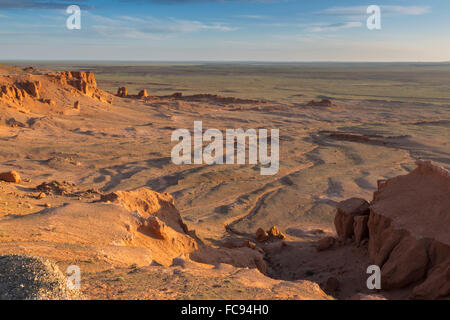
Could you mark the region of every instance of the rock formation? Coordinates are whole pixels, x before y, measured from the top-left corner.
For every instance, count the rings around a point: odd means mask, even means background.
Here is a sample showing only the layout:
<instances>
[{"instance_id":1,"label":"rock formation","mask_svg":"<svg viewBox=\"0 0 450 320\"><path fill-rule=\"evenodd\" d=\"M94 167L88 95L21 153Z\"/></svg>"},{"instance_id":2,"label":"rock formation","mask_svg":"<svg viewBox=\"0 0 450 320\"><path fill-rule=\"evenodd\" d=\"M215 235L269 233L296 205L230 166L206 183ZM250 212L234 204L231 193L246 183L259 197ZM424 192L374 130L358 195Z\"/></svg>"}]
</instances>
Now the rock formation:
<instances>
[{"instance_id":1,"label":"rock formation","mask_svg":"<svg viewBox=\"0 0 450 320\"><path fill-rule=\"evenodd\" d=\"M14 170L12 171L0 173L0 180L12 183L20 183L21 181L20 174L15 171Z\"/></svg>"},{"instance_id":2,"label":"rock formation","mask_svg":"<svg viewBox=\"0 0 450 320\"><path fill-rule=\"evenodd\" d=\"M149 95L147 91L147 90L144 89L142 90L138 93L138 97L142 99L143 98L148 97Z\"/></svg>"},{"instance_id":3,"label":"rock formation","mask_svg":"<svg viewBox=\"0 0 450 320\"><path fill-rule=\"evenodd\" d=\"M323 99L319 101L317 101L313 100L307 103L306 106L313 107L330 107L334 106L333 102L329 99Z\"/></svg>"},{"instance_id":4,"label":"rock formation","mask_svg":"<svg viewBox=\"0 0 450 320\"><path fill-rule=\"evenodd\" d=\"M260 242L264 242L273 239L277 239L281 240L286 238L286 236L281 232L277 226L272 226L267 232L260 228L256 231L255 236L256 241Z\"/></svg>"},{"instance_id":5,"label":"rock formation","mask_svg":"<svg viewBox=\"0 0 450 320\"><path fill-rule=\"evenodd\" d=\"M355 234L354 226L355 222L355 218L362 216L368 216L370 211L369 210L369 204L366 200L358 198L352 198L340 202L337 206L337 210L334 221L336 231L339 237L344 240L348 238L352 238Z\"/></svg>"},{"instance_id":6,"label":"rock formation","mask_svg":"<svg viewBox=\"0 0 450 320\"><path fill-rule=\"evenodd\" d=\"M128 96L128 92L126 88L127 87L119 87L117 92L117 96L120 97L126 97Z\"/></svg>"},{"instance_id":7,"label":"rock formation","mask_svg":"<svg viewBox=\"0 0 450 320\"><path fill-rule=\"evenodd\" d=\"M414 284L412 296L418 298L436 298L450 295L450 175L448 171L424 161L417 161L418 168L406 175L380 182L378 189L374 194L368 226L370 235L369 250L371 261L382 268L382 288L389 289L400 288Z\"/></svg>"},{"instance_id":8,"label":"rock formation","mask_svg":"<svg viewBox=\"0 0 450 320\"><path fill-rule=\"evenodd\" d=\"M56 78L58 82L62 85L69 85L88 97L94 98L106 103L112 103L112 100L107 98L103 91L97 88L97 84L94 73L90 72L76 71L65 71L57 73Z\"/></svg>"},{"instance_id":9,"label":"rock formation","mask_svg":"<svg viewBox=\"0 0 450 320\"><path fill-rule=\"evenodd\" d=\"M74 99L81 95L107 103L112 104L112 96L97 87L97 83L94 74L90 72L76 71L71 71L55 72L51 71L45 72L34 72L34 69L30 69L26 68L25 72L21 71L11 75L0 75L0 101L6 105L11 107L32 110L33 108L40 109L39 103L49 106L55 106L62 107L66 106L69 101L71 105ZM49 108L44 109L49 111Z\"/></svg>"},{"instance_id":10,"label":"rock formation","mask_svg":"<svg viewBox=\"0 0 450 320\"><path fill-rule=\"evenodd\" d=\"M8 100L14 103L19 103L23 102L27 98L33 98L40 99L40 90L42 86L41 81L25 81L23 82L17 82L13 84L0 86L0 99Z\"/></svg>"},{"instance_id":11,"label":"rock formation","mask_svg":"<svg viewBox=\"0 0 450 320\"><path fill-rule=\"evenodd\" d=\"M368 232L369 238L368 252L371 262L381 268L381 284L382 290L402 289L412 287L411 298L432 299L450 296L450 173L444 169L436 166L426 161L417 161L418 168L406 175L380 181L370 206L370 214L367 218L368 203L361 199L349 199L339 204L335 221L337 231L340 236L347 237L353 236L358 245Z\"/></svg>"}]
</instances>

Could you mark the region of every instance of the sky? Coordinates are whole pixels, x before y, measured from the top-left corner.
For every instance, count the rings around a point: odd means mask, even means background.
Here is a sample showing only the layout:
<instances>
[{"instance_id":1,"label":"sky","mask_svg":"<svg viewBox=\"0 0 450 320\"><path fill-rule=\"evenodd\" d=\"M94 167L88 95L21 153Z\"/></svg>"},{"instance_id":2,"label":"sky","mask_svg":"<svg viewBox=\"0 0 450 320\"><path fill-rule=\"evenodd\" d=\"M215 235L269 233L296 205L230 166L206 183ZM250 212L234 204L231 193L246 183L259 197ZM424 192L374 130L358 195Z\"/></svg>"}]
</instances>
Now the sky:
<instances>
[{"instance_id":1,"label":"sky","mask_svg":"<svg viewBox=\"0 0 450 320\"><path fill-rule=\"evenodd\" d=\"M371 0L367 2L359 0L151 0L0 0L0 60L112 60L137 61L318 61L450 61L450 1L446 0ZM66 22L70 15L66 10L69 5L79 5L81 29L67 29ZM371 15L366 10L371 5L379 5L381 29L370 30L366 25Z\"/></svg>"}]
</instances>

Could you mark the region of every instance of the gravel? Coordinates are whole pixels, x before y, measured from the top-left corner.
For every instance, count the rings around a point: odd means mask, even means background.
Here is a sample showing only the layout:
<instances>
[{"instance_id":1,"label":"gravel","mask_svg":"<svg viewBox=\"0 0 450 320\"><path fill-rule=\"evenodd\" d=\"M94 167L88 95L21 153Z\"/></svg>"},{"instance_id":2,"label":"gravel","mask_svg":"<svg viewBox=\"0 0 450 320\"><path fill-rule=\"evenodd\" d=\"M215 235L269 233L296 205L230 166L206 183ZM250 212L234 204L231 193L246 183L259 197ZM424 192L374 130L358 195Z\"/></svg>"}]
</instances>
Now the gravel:
<instances>
[{"instance_id":1,"label":"gravel","mask_svg":"<svg viewBox=\"0 0 450 320\"><path fill-rule=\"evenodd\" d=\"M77 300L84 299L79 290L71 289L67 288L67 277L61 272L56 264L46 259L39 257L20 255L5 255L0 257L0 300Z\"/></svg>"}]
</instances>

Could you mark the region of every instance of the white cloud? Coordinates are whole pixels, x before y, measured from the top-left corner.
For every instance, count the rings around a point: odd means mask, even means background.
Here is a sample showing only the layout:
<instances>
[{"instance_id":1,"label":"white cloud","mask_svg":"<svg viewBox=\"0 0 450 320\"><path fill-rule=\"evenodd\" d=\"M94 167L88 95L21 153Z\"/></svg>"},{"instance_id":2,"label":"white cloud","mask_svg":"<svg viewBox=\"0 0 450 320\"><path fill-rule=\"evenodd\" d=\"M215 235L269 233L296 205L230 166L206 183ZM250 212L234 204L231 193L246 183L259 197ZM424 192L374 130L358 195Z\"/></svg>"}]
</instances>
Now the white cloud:
<instances>
[{"instance_id":1,"label":"white cloud","mask_svg":"<svg viewBox=\"0 0 450 320\"><path fill-rule=\"evenodd\" d=\"M264 20L268 19L268 17L263 15L238 15L234 17L245 19L260 20Z\"/></svg>"},{"instance_id":2,"label":"white cloud","mask_svg":"<svg viewBox=\"0 0 450 320\"><path fill-rule=\"evenodd\" d=\"M431 12L431 6L406 6L380 5L382 14L391 15L421 15L426 14ZM358 17L362 17L366 15L367 6L353 6L351 7L334 7L323 10L318 12L318 14L332 15L339 16L351 17L353 18Z\"/></svg>"},{"instance_id":3,"label":"white cloud","mask_svg":"<svg viewBox=\"0 0 450 320\"><path fill-rule=\"evenodd\" d=\"M357 28L362 26L362 22L346 22L344 23L337 23L325 25L313 26L308 28L307 31L312 32L334 31L337 31L345 29Z\"/></svg>"},{"instance_id":4,"label":"white cloud","mask_svg":"<svg viewBox=\"0 0 450 320\"><path fill-rule=\"evenodd\" d=\"M427 6L381 6L382 10L385 10L385 13L389 14L410 15L421 15L426 14L431 12L431 7Z\"/></svg>"},{"instance_id":5,"label":"white cloud","mask_svg":"<svg viewBox=\"0 0 450 320\"><path fill-rule=\"evenodd\" d=\"M184 20L172 18L164 20L153 18L139 18L126 16L122 16L115 18L106 17L97 15L90 14L88 15L92 30L104 37L143 39L160 39L170 35L193 33L198 32L212 30L223 32L238 30L237 28L231 27L219 22L213 23L204 23L200 21L190 20Z\"/></svg>"}]
</instances>

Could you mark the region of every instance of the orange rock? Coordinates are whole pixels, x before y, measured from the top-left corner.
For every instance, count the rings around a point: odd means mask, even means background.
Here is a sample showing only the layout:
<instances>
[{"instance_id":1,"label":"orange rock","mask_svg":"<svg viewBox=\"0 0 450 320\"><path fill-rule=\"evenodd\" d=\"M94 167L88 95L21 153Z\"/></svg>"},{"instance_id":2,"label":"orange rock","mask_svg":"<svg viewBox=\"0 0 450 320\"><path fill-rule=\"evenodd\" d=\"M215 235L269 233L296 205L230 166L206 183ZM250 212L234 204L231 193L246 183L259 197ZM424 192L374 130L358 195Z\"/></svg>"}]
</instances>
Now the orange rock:
<instances>
[{"instance_id":1,"label":"orange rock","mask_svg":"<svg viewBox=\"0 0 450 320\"><path fill-rule=\"evenodd\" d=\"M21 83L18 85L25 90L29 95L35 98L39 99L40 95L40 90L42 86L42 83L39 81L34 82L28 81Z\"/></svg>"},{"instance_id":2,"label":"orange rock","mask_svg":"<svg viewBox=\"0 0 450 320\"><path fill-rule=\"evenodd\" d=\"M272 226L268 232L269 237L272 237L280 239L285 239L286 237L279 229L277 226Z\"/></svg>"},{"instance_id":3,"label":"orange rock","mask_svg":"<svg viewBox=\"0 0 450 320\"><path fill-rule=\"evenodd\" d=\"M350 238L354 235L354 217L358 216L362 216L369 215L370 211L369 209L370 205L366 200L358 198L352 198L340 202L337 206L337 210L334 221L336 231L338 235L341 239L345 239Z\"/></svg>"},{"instance_id":4,"label":"orange rock","mask_svg":"<svg viewBox=\"0 0 450 320\"><path fill-rule=\"evenodd\" d=\"M138 95L141 99L149 96L147 92L148 91L144 89L140 91Z\"/></svg>"},{"instance_id":5,"label":"orange rock","mask_svg":"<svg viewBox=\"0 0 450 320\"><path fill-rule=\"evenodd\" d=\"M8 172L0 173L0 180L13 183L20 183L21 181L20 175L15 171L14 170Z\"/></svg>"},{"instance_id":6,"label":"orange rock","mask_svg":"<svg viewBox=\"0 0 450 320\"><path fill-rule=\"evenodd\" d=\"M127 87L119 87L117 92L117 96L120 97L126 97L128 96L128 92L126 88Z\"/></svg>"},{"instance_id":7,"label":"orange rock","mask_svg":"<svg viewBox=\"0 0 450 320\"><path fill-rule=\"evenodd\" d=\"M158 238L164 240L168 240L169 236L167 232L167 228L166 224L157 217L155 216L149 216L151 217L147 218L144 224L144 228Z\"/></svg>"}]
</instances>

